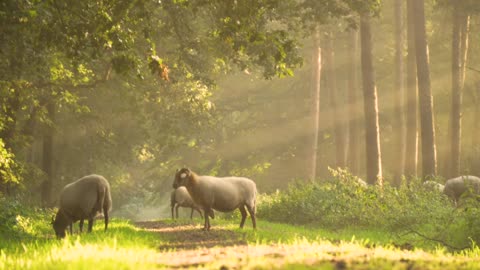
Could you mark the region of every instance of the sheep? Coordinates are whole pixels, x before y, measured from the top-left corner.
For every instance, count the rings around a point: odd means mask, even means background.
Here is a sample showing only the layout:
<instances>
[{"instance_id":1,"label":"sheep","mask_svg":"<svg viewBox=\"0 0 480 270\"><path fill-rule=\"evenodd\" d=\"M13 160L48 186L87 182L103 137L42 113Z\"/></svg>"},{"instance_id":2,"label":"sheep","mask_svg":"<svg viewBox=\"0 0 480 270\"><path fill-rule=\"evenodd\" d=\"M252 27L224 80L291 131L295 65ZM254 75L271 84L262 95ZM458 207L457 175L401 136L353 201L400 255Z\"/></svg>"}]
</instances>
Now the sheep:
<instances>
[{"instance_id":1,"label":"sheep","mask_svg":"<svg viewBox=\"0 0 480 270\"><path fill-rule=\"evenodd\" d=\"M200 209L193 201L186 188L182 186L172 191L171 196L171 207L172 219L176 219L174 217L174 207L175 209L176 217L178 220L178 209L180 206L183 207L191 208L191 214L190 219L192 219L194 210L198 211L202 219L203 215Z\"/></svg>"},{"instance_id":2,"label":"sheep","mask_svg":"<svg viewBox=\"0 0 480 270\"><path fill-rule=\"evenodd\" d=\"M445 186L444 185L434 181L428 180L424 182L423 181L423 186L427 189L433 191L437 191L441 193L445 192L444 191Z\"/></svg>"},{"instance_id":3,"label":"sheep","mask_svg":"<svg viewBox=\"0 0 480 270\"><path fill-rule=\"evenodd\" d=\"M222 212L230 212L239 209L242 216L240 228L243 228L247 215L245 206L248 211L252 220L253 229L256 229L256 220L255 216L256 208L256 196L257 192L256 185L251 179L240 177L226 177L200 176L187 168L182 168L176 172L174 179L173 187L177 188L181 186L185 186L195 203L204 209L204 213L210 213L213 209ZM203 230L210 230L210 226L209 215L205 214L205 222Z\"/></svg>"},{"instance_id":4,"label":"sheep","mask_svg":"<svg viewBox=\"0 0 480 270\"><path fill-rule=\"evenodd\" d=\"M65 186L62 190L60 196L60 205L55 217L52 221L53 227L57 237L61 238L65 237L65 231L68 226L70 226L70 232L72 232L71 225L78 220L80 220L80 230L82 230L84 218L88 220L88 232L92 232L93 221L98 212L103 212L105 223L105 230L107 230L109 217L108 213L112 205L112 201L110 191L110 186L107 180L102 176L93 174L81 178Z\"/></svg>"},{"instance_id":5,"label":"sheep","mask_svg":"<svg viewBox=\"0 0 480 270\"><path fill-rule=\"evenodd\" d=\"M456 205L461 196L468 191L474 194L480 194L480 178L473 176L469 175L461 176L447 180L443 191L446 195L454 200Z\"/></svg>"}]
</instances>

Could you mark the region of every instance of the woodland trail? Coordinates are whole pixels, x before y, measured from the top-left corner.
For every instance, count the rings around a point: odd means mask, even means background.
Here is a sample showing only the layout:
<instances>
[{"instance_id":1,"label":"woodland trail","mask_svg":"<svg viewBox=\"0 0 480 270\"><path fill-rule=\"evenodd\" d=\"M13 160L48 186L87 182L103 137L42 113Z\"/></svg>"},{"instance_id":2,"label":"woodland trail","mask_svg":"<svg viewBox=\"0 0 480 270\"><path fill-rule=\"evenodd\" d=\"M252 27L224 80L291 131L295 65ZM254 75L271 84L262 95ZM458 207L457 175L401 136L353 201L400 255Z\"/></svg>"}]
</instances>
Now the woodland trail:
<instances>
[{"instance_id":1,"label":"woodland trail","mask_svg":"<svg viewBox=\"0 0 480 270\"><path fill-rule=\"evenodd\" d=\"M137 222L136 226L145 230L158 233L162 244L158 246L159 254L157 264L171 269L188 268L225 269L393 269L471 269L472 265L480 264L468 258L451 257L450 255L438 255L419 250L404 250L391 247L369 247L353 242L310 241L304 240L300 236L298 241L286 244L253 242L247 240L246 232L253 229L247 227L243 231L228 229L224 226L218 225L208 232L202 231L199 224L174 223L161 221L150 221L146 222ZM269 230L269 228L263 228L262 230Z\"/></svg>"}]
</instances>

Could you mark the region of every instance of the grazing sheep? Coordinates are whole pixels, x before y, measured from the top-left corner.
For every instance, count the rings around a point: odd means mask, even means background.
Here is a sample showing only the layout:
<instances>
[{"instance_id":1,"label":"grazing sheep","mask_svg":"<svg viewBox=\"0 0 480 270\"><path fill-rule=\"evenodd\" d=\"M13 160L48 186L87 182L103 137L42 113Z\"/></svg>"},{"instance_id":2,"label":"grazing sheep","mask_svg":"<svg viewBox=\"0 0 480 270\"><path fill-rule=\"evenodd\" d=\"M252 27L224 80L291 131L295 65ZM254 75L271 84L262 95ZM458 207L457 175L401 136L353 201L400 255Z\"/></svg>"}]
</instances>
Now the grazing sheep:
<instances>
[{"instance_id":1,"label":"grazing sheep","mask_svg":"<svg viewBox=\"0 0 480 270\"><path fill-rule=\"evenodd\" d=\"M444 194L445 194L454 200L455 204L457 204L459 199L464 193L467 194L466 191L471 192L471 194L480 194L480 178L475 176L465 175L466 176L461 176L447 180L445 184L444 190Z\"/></svg>"},{"instance_id":2,"label":"grazing sheep","mask_svg":"<svg viewBox=\"0 0 480 270\"><path fill-rule=\"evenodd\" d=\"M251 216L253 228L256 229L256 220L255 216L256 208L256 196L257 192L255 183L251 179L240 177L224 177L220 178L211 176L199 176L186 167L176 171L173 187L185 186L195 203L204 209L204 213L210 213L214 209L223 212L230 212L239 209L241 213L242 217L240 228L243 228L247 215L246 208ZM209 230L210 226L209 215L205 214L205 221L204 230Z\"/></svg>"},{"instance_id":3,"label":"grazing sheep","mask_svg":"<svg viewBox=\"0 0 480 270\"><path fill-rule=\"evenodd\" d=\"M72 232L71 225L79 219L81 231L83 227L83 220L88 219L88 232L92 232L93 221L98 212L103 212L105 223L105 230L107 230L109 217L108 213L112 205L110 190L110 186L108 182L103 176L97 175L90 175L79 179L65 186L61 192L60 197L60 204L59 209L53 221L53 227L57 236L61 238L65 237L65 230L69 225Z\"/></svg>"},{"instance_id":4,"label":"grazing sheep","mask_svg":"<svg viewBox=\"0 0 480 270\"><path fill-rule=\"evenodd\" d=\"M424 187L428 189L429 190L433 191L437 191L443 193L444 191L445 186L444 185L434 181L428 180L424 182L423 183Z\"/></svg>"},{"instance_id":5,"label":"grazing sheep","mask_svg":"<svg viewBox=\"0 0 480 270\"><path fill-rule=\"evenodd\" d=\"M193 201L186 188L182 186L172 191L171 196L171 205L172 219L176 219L174 217L174 207L175 209L176 217L178 220L178 209L181 205L181 207L191 208L191 214L190 218L192 219L194 210L198 211L201 217L203 218L203 215L200 209Z\"/></svg>"}]
</instances>

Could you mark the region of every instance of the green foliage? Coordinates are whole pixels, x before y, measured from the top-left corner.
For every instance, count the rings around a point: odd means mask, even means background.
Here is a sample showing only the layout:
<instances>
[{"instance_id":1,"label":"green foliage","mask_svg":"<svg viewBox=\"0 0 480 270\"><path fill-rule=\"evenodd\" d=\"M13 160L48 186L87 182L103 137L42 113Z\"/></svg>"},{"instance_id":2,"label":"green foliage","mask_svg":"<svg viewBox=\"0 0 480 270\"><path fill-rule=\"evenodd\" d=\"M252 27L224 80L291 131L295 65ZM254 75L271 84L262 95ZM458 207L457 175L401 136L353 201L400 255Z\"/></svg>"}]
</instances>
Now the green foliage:
<instances>
[{"instance_id":1,"label":"green foliage","mask_svg":"<svg viewBox=\"0 0 480 270\"><path fill-rule=\"evenodd\" d=\"M18 178L16 169L16 165L14 159L14 154L9 151L5 148L5 145L2 139L0 137L0 181L4 182L3 183L3 184L8 183L18 183Z\"/></svg>"},{"instance_id":2,"label":"green foliage","mask_svg":"<svg viewBox=\"0 0 480 270\"><path fill-rule=\"evenodd\" d=\"M13 198L6 198L0 195L0 237L4 240L0 242L0 249L4 248L11 241L18 241L18 239L39 237L44 234L46 229L51 227L50 222L53 215L54 214L52 210L46 210L35 207L31 207L25 206L25 202L21 200Z\"/></svg>"},{"instance_id":3,"label":"green foliage","mask_svg":"<svg viewBox=\"0 0 480 270\"><path fill-rule=\"evenodd\" d=\"M421 182L413 180L410 184L404 184L398 188L391 187L387 184L382 188L375 186L364 187L358 183L356 177L341 171L334 171L335 177L326 181L309 183L299 182L293 184L284 192L278 191L270 195L262 194L258 209L258 217L274 221L296 224L315 224L329 229L347 228L351 227L387 230L398 235L413 235L420 236L425 240L443 244L448 248L457 249L471 247L471 241L479 244L480 236L478 217L480 208L474 200L467 200L463 202L463 207L455 209L446 196L434 190L429 190Z\"/></svg>"}]
</instances>

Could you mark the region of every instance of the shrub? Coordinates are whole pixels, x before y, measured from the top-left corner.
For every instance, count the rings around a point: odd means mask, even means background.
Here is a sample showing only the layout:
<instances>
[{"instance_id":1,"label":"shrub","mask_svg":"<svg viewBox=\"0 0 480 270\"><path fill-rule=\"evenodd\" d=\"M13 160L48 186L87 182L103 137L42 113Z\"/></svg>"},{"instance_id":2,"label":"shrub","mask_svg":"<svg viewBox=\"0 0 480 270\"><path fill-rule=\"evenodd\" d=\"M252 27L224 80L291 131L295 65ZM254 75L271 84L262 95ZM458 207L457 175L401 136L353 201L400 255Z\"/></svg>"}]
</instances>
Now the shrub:
<instances>
[{"instance_id":1,"label":"shrub","mask_svg":"<svg viewBox=\"0 0 480 270\"><path fill-rule=\"evenodd\" d=\"M289 186L285 191L277 191L271 194L261 194L258 209L258 217L272 221L296 224L313 224L330 229L339 229L349 227L357 227L376 230L380 229L389 231L396 235L413 235L422 239L441 243L450 248L463 248L467 246L471 246L471 242L480 243L480 208L476 199L466 200L461 208L455 208L448 198L440 192L426 188L419 179L412 179L408 184L404 183L398 188L392 187L387 183L381 188L377 186L362 186L356 177L343 170L332 170L333 177L324 181L310 182L303 182L297 181Z\"/></svg>"},{"instance_id":2,"label":"shrub","mask_svg":"<svg viewBox=\"0 0 480 270\"><path fill-rule=\"evenodd\" d=\"M0 238L7 240L40 235L50 228L50 224L51 218L54 214L53 209L42 209L34 207L26 206L18 199L14 198L6 198L0 195Z\"/></svg>"}]
</instances>

